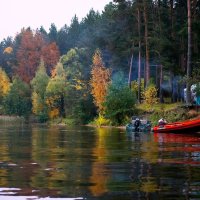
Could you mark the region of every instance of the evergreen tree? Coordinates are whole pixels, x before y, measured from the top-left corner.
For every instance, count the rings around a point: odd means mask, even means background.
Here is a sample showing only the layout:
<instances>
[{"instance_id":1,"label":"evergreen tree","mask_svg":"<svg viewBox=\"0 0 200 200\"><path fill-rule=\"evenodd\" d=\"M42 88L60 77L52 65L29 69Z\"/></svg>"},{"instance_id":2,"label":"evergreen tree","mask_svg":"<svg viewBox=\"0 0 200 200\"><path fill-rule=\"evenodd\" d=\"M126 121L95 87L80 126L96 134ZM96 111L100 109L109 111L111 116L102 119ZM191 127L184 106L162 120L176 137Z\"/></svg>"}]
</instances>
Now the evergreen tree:
<instances>
[{"instance_id":1,"label":"evergreen tree","mask_svg":"<svg viewBox=\"0 0 200 200\"><path fill-rule=\"evenodd\" d=\"M101 28L100 26L101 18L99 13L94 11L95 10L91 9L85 18L84 17L80 24L80 37L78 42L78 46L85 48L86 47L91 47L87 49L91 50L90 51L90 54L95 51L96 47L101 45L101 34L98 32L102 31L99 29Z\"/></svg>"},{"instance_id":2,"label":"evergreen tree","mask_svg":"<svg viewBox=\"0 0 200 200\"><path fill-rule=\"evenodd\" d=\"M56 25L53 23L52 23L49 29L49 34L48 35L51 43L52 42L56 42L57 44L58 37L58 33Z\"/></svg>"},{"instance_id":3,"label":"evergreen tree","mask_svg":"<svg viewBox=\"0 0 200 200\"><path fill-rule=\"evenodd\" d=\"M70 47L68 45L68 35L69 27L66 25L64 25L58 32L57 44L58 44L61 55L62 55L66 54Z\"/></svg>"},{"instance_id":4,"label":"evergreen tree","mask_svg":"<svg viewBox=\"0 0 200 200\"><path fill-rule=\"evenodd\" d=\"M72 18L70 26L68 30L68 40L67 47L68 45L67 51L71 49L72 48L79 47L78 44L78 42L80 38L80 25L77 17L76 15Z\"/></svg>"}]
</instances>

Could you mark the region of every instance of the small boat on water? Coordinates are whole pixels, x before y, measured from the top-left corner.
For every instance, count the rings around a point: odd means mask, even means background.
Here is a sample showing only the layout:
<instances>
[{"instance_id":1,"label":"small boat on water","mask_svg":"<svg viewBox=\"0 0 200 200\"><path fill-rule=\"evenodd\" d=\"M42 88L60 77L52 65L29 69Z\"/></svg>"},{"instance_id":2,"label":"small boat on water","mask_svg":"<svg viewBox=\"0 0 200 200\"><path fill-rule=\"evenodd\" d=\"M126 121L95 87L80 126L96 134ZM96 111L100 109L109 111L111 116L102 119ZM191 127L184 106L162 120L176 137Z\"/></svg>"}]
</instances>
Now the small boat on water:
<instances>
[{"instance_id":1,"label":"small boat on water","mask_svg":"<svg viewBox=\"0 0 200 200\"><path fill-rule=\"evenodd\" d=\"M132 118L132 119L130 123L126 125L126 131L129 132L147 132L151 131L151 122L145 119L140 119L139 122L140 122L138 126L136 126L136 124L137 118L133 117Z\"/></svg>"},{"instance_id":2,"label":"small boat on water","mask_svg":"<svg viewBox=\"0 0 200 200\"><path fill-rule=\"evenodd\" d=\"M152 131L155 132L164 133L169 132L174 133L178 132L182 133L189 132L200 132L200 119L191 119L193 120L188 120L180 122L168 123L164 125L160 126L159 125L152 128Z\"/></svg>"}]
</instances>

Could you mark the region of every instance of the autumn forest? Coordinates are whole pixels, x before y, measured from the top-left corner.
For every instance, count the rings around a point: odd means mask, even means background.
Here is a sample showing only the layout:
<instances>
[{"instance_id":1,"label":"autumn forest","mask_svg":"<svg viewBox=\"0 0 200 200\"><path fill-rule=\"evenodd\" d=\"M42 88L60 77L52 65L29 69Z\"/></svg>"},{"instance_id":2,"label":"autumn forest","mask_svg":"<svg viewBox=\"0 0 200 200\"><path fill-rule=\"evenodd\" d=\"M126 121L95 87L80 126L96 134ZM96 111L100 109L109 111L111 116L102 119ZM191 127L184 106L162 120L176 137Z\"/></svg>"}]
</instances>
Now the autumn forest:
<instances>
[{"instance_id":1,"label":"autumn forest","mask_svg":"<svg viewBox=\"0 0 200 200\"><path fill-rule=\"evenodd\" d=\"M22 28L15 38L7 37L0 44L0 115L14 115L28 117L33 116L40 122L45 122L49 120L60 120L65 123L72 124L86 124L98 116L98 120L103 120L115 125L124 123L127 118L134 114L136 105L151 100L150 104L158 102L164 103L165 97L169 96L171 102L183 101L183 89L187 83L192 84L200 80L200 0L194 0L114 0L106 6L101 14L92 10L80 22L76 15L72 18L70 26L64 25L59 31L53 23L47 31L42 26L35 30L30 27ZM188 22L191 22L191 34L188 41ZM188 45L190 49L188 58Z\"/></svg>"}]
</instances>

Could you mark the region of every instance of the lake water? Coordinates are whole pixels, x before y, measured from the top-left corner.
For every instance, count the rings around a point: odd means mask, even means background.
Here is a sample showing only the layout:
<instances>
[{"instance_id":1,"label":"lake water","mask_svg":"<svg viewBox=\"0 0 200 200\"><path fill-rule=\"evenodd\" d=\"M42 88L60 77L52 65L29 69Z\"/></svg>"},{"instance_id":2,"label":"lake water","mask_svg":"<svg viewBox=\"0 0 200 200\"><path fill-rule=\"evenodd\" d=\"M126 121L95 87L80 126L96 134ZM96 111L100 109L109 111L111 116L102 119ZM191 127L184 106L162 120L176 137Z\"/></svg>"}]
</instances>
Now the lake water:
<instances>
[{"instance_id":1,"label":"lake water","mask_svg":"<svg viewBox=\"0 0 200 200\"><path fill-rule=\"evenodd\" d=\"M5 123L0 125L0 199L25 200L31 200L42 199L40 200L87 199L125 200L134 199L171 199L194 199L192 200L200 199L200 135L189 134L164 134L142 133L138 135L127 133L123 130L111 128L103 128L81 127L72 128L40 125L13 124Z\"/></svg>"}]
</instances>

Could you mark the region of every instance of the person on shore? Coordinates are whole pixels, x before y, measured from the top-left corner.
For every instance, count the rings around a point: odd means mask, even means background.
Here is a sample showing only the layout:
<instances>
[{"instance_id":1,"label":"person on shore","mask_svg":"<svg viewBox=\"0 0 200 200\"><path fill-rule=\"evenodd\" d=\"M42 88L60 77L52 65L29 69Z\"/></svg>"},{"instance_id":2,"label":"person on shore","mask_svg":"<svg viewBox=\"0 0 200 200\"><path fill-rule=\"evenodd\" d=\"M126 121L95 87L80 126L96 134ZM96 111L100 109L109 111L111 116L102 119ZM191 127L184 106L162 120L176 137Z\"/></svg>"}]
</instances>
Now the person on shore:
<instances>
[{"instance_id":1,"label":"person on shore","mask_svg":"<svg viewBox=\"0 0 200 200\"><path fill-rule=\"evenodd\" d=\"M167 122L164 118L160 118L162 119L159 119L158 124L161 128L162 127L167 124Z\"/></svg>"}]
</instances>

